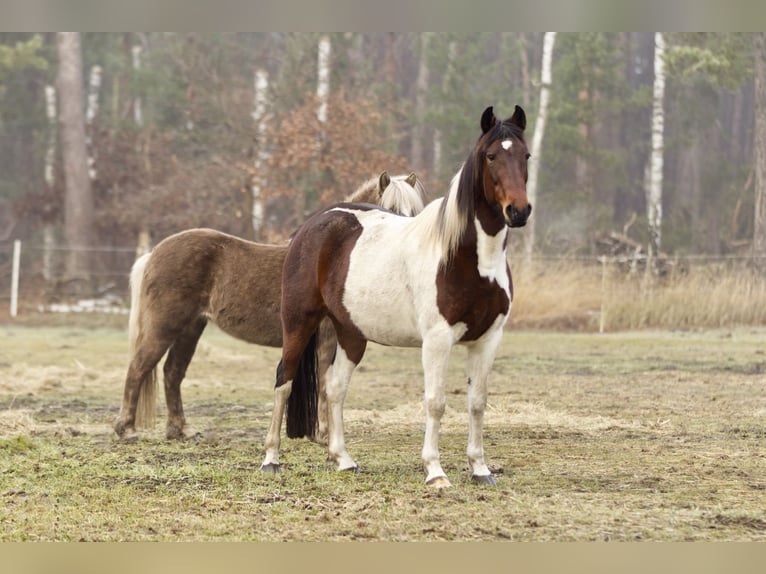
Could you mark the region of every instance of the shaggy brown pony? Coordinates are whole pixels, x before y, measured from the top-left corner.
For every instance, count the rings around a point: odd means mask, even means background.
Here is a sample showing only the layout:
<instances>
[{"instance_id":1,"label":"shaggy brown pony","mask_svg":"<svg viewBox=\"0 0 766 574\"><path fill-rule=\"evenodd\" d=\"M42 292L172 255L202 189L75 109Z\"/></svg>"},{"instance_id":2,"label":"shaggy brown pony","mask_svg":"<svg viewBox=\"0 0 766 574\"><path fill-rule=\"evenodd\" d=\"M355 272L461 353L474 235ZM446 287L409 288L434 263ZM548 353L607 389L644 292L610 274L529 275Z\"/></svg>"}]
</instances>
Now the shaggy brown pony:
<instances>
[{"instance_id":1,"label":"shaggy brown pony","mask_svg":"<svg viewBox=\"0 0 766 574\"><path fill-rule=\"evenodd\" d=\"M166 437L170 439L187 438L196 434L188 425L184 416L180 387L201 335L208 321L214 322L223 331L246 342L273 347L282 347L280 309L282 268L288 245L268 245L247 241L212 229L190 229L168 237L136 261L131 272L131 309L129 322L130 358L120 412L113 429L122 440L137 440L136 426L149 427L154 424L156 405L156 366L167 351L167 356L163 368L167 414ZM415 215L423 210L425 193L415 174L390 177L384 171L379 177L368 180L350 197L348 201L373 203L407 216ZM322 325L317 337L317 365L303 365L308 369L317 369L321 388L336 345L335 332L329 320ZM320 392L318 408L319 425L312 439L325 445L327 438L327 417L324 394Z\"/></svg>"}]
</instances>

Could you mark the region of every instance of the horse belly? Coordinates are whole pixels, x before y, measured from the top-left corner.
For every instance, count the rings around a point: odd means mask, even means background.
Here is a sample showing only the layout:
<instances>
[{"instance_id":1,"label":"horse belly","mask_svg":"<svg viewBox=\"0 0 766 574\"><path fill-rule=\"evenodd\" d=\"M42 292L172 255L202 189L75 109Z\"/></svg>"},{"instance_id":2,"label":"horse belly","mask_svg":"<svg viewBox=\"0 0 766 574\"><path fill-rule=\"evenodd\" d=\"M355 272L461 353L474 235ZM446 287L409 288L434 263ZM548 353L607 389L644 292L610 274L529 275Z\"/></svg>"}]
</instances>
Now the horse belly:
<instances>
[{"instance_id":1,"label":"horse belly","mask_svg":"<svg viewBox=\"0 0 766 574\"><path fill-rule=\"evenodd\" d=\"M378 212L372 211L356 214L363 230L350 253L348 271L345 281L342 301L354 324L368 340L391 346L418 347L422 345L422 333L428 328L429 318L436 310L435 272L438 261L424 254L417 244L407 237L405 229L411 220Z\"/></svg>"},{"instance_id":2,"label":"horse belly","mask_svg":"<svg viewBox=\"0 0 766 574\"><path fill-rule=\"evenodd\" d=\"M412 295L405 284L375 274L367 276L360 276L357 281L347 282L342 303L350 315L352 321L368 340L386 345L408 347L419 347L422 340L419 332L412 300Z\"/></svg>"}]
</instances>

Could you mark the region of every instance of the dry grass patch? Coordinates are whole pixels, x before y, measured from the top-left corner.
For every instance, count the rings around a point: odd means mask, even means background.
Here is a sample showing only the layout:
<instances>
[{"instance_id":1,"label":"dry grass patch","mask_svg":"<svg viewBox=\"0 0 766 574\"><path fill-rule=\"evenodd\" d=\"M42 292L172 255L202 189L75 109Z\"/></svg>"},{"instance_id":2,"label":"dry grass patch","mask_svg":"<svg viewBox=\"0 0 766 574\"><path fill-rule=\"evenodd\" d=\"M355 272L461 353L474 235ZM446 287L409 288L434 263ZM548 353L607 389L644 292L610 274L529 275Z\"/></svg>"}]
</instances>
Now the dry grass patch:
<instances>
[{"instance_id":1,"label":"dry grass patch","mask_svg":"<svg viewBox=\"0 0 766 574\"><path fill-rule=\"evenodd\" d=\"M630 271L625 265L612 262L603 267L594 260L552 260L538 259L529 264L511 262L514 280L515 296L510 324L519 327L560 328L591 331L599 329L603 318L603 327L609 331L652 328L673 329L732 327L746 325L766 325L766 284L762 273L749 267L746 262L709 262L698 260L679 260L668 266L661 277L647 276L642 270Z\"/></svg>"}]
</instances>

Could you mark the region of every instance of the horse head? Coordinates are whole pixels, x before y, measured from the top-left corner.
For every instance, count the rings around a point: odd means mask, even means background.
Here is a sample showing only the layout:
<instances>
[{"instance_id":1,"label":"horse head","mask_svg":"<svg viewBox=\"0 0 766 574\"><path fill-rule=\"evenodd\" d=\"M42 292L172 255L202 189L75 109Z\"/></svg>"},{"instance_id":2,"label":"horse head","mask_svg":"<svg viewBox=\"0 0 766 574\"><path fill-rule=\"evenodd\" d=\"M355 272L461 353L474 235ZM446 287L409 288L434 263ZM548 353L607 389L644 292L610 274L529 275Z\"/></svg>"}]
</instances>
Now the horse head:
<instances>
[{"instance_id":1,"label":"horse head","mask_svg":"<svg viewBox=\"0 0 766 574\"><path fill-rule=\"evenodd\" d=\"M525 111L517 104L513 115L508 119L501 121L496 118L491 106L486 109L481 118L482 135L479 140L476 152L476 166L483 177L484 196L490 207L501 212L507 227L521 227L525 225L532 209L526 195L526 184L528 175L527 162L530 155L524 139L524 132L526 125Z\"/></svg>"}]
</instances>

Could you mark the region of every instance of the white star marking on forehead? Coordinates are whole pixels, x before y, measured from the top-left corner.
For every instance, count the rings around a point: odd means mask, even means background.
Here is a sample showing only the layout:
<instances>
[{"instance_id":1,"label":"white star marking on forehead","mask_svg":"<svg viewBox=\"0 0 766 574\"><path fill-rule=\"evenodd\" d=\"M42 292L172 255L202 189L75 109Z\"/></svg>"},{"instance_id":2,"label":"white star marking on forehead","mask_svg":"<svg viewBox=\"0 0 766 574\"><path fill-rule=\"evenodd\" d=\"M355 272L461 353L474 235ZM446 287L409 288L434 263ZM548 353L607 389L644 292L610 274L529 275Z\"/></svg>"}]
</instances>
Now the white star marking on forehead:
<instances>
[{"instance_id":1,"label":"white star marking on forehead","mask_svg":"<svg viewBox=\"0 0 766 574\"><path fill-rule=\"evenodd\" d=\"M512 141L510 140L504 140L501 143L501 147L502 145L503 149L508 150L510 149L512 145Z\"/></svg>"}]
</instances>

